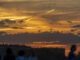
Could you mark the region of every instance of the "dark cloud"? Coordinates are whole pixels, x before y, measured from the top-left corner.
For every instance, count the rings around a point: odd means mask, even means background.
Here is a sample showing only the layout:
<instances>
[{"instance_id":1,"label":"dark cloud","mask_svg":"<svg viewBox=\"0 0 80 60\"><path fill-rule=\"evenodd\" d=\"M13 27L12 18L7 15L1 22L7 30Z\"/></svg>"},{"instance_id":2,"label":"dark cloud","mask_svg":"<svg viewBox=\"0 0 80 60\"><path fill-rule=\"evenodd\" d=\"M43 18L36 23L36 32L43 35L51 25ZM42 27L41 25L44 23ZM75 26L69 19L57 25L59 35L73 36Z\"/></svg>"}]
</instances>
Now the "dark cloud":
<instances>
[{"instance_id":1,"label":"dark cloud","mask_svg":"<svg viewBox=\"0 0 80 60\"><path fill-rule=\"evenodd\" d=\"M74 28L80 28L80 25L76 25L74 26L72 27Z\"/></svg>"},{"instance_id":2,"label":"dark cloud","mask_svg":"<svg viewBox=\"0 0 80 60\"><path fill-rule=\"evenodd\" d=\"M6 20L2 20L1 22L8 23L8 24L12 24L16 23L16 21L12 21L8 19L4 19Z\"/></svg>"},{"instance_id":3,"label":"dark cloud","mask_svg":"<svg viewBox=\"0 0 80 60\"><path fill-rule=\"evenodd\" d=\"M67 33L63 34L65 33L54 32L54 33L45 32L43 33L38 34L30 33L24 33L11 35L0 36L0 41L4 40L4 42L8 42L19 43L26 43L39 42L45 42L43 41L48 42L59 41L58 45L59 44L70 44L77 43L75 44L80 43L80 37L77 35L75 35L71 33ZM56 44L56 43L55 42L55 44Z\"/></svg>"},{"instance_id":4,"label":"dark cloud","mask_svg":"<svg viewBox=\"0 0 80 60\"><path fill-rule=\"evenodd\" d=\"M1 20L0 23L0 27L3 28L11 28L18 29L22 29L22 27L17 25L17 24L21 24L20 25L24 22L23 20L15 21L17 20L13 21L15 20L3 19L5 20ZM12 26L11 27L11 25L12 25ZM16 26L15 27L15 25L16 25Z\"/></svg>"},{"instance_id":5,"label":"dark cloud","mask_svg":"<svg viewBox=\"0 0 80 60\"><path fill-rule=\"evenodd\" d=\"M72 29L71 32L73 32L77 31L77 29Z\"/></svg>"},{"instance_id":6,"label":"dark cloud","mask_svg":"<svg viewBox=\"0 0 80 60\"><path fill-rule=\"evenodd\" d=\"M6 20L0 21L0 27L4 27L2 28L7 27L9 26L4 24L9 22L10 24L9 20L5 19Z\"/></svg>"}]
</instances>

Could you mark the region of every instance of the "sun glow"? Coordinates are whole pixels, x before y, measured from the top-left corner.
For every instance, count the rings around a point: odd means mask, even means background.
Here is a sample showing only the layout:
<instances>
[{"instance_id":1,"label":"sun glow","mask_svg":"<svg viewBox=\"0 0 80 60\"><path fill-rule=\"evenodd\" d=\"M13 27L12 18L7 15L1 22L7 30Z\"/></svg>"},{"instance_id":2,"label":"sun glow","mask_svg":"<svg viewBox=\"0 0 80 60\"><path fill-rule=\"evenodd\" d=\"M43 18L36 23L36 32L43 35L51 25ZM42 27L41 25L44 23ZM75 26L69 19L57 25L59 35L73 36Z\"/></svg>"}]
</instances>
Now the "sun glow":
<instances>
[{"instance_id":1,"label":"sun glow","mask_svg":"<svg viewBox=\"0 0 80 60\"><path fill-rule=\"evenodd\" d=\"M4 19L16 20L22 19L26 19L30 17L31 16L8 16L6 17L0 17L1 20Z\"/></svg>"}]
</instances>

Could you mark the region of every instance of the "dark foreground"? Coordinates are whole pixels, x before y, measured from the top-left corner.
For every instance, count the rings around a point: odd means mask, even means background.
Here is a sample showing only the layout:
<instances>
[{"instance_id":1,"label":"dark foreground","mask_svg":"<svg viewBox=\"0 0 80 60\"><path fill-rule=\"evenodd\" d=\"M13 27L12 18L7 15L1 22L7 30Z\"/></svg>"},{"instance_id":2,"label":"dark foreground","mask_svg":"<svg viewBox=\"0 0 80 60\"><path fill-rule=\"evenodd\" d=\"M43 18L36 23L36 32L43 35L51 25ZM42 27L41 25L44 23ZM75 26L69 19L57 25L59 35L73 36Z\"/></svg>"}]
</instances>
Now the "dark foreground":
<instances>
[{"instance_id":1,"label":"dark foreground","mask_svg":"<svg viewBox=\"0 0 80 60\"><path fill-rule=\"evenodd\" d=\"M33 48L24 46L14 45L0 45L0 59L1 60L1 57L5 55L6 54L6 50L7 48L11 48L12 49L15 56L17 57L19 55L17 54L19 50L24 50L25 51L25 55L24 56L26 57L31 54L29 53L33 50L30 49L33 49L35 53L35 54L38 58L38 60L68 60L66 56L65 55L65 49L63 48ZM78 55L78 57L79 59L80 55Z\"/></svg>"}]
</instances>

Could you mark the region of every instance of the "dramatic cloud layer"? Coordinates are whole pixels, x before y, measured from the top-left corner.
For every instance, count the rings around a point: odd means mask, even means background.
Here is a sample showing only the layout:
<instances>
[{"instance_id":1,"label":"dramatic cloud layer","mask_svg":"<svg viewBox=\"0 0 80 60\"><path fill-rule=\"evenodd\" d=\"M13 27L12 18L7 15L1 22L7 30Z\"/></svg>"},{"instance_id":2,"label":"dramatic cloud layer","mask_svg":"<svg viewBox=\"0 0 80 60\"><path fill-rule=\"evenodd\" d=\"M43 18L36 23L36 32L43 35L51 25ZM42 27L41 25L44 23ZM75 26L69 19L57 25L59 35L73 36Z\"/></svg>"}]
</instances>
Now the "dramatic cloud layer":
<instances>
[{"instance_id":1,"label":"dramatic cloud layer","mask_svg":"<svg viewBox=\"0 0 80 60\"><path fill-rule=\"evenodd\" d=\"M27 42L29 41L29 43L36 42L40 42L45 43L54 41L58 41L57 43L61 44L65 43L63 44L72 43L80 43L80 36L79 38L80 32L79 34L80 30L80 4L80 0L0 0L0 29L1 33L0 37L1 36L0 40L2 40L2 42L7 38L12 38L10 39L12 40L8 39L4 42L10 42L10 43L14 41L14 43L17 42L23 42L24 44L24 41ZM64 32L62 33L53 33L55 34L49 33L50 32L56 32L54 31ZM12 33L17 35L6 35L5 36L5 33L6 31L6 34L8 33ZM33 34L30 32L34 32L36 31L38 32L41 34ZM26 33L24 32L29 32L32 34ZM39 32L44 32L45 33L41 33ZM19 34L19 33L23 33L24 34ZM50 31L48 32L45 32L46 31ZM4 33L4 29L5 31ZM64 36L64 40L63 38ZM58 38L55 38L56 37ZM46 41L48 42L45 42Z\"/></svg>"},{"instance_id":2,"label":"dramatic cloud layer","mask_svg":"<svg viewBox=\"0 0 80 60\"><path fill-rule=\"evenodd\" d=\"M0 16L0 20L2 20L3 17L5 19L3 20L8 19L9 19L10 21L6 22L2 21L0 21L1 25L0 23L0 27L7 27L16 29L26 27L32 27L36 26L38 27L47 26L51 27L51 25L54 29L55 26L58 28L63 26L66 27L70 28L71 27L75 25L77 25L77 23L72 23L72 21L79 21L80 23L79 19L80 21L80 11L79 13L80 7L79 9L80 4L79 0L74 1L76 0L13 0L15 1L11 0L2 0L5 2L0 2L0 11L1 15ZM13 24L10 23L14 21L11 21L11 18L12 17L14 16L20 16L20 17L23 16L21 17L25 16L26 18L30 18L28 19L24 19L24 18L22 19L23 21L22 23L18 22L20 21L16 22L18 20L22 20L20 19L15 19L19 17L15 17L13 20L16 20L15 23L12 23ZM25 20L29 20L28 21L26 24ZM79 23L78 25L80 25Z\"/></svg>"}]
</instances>

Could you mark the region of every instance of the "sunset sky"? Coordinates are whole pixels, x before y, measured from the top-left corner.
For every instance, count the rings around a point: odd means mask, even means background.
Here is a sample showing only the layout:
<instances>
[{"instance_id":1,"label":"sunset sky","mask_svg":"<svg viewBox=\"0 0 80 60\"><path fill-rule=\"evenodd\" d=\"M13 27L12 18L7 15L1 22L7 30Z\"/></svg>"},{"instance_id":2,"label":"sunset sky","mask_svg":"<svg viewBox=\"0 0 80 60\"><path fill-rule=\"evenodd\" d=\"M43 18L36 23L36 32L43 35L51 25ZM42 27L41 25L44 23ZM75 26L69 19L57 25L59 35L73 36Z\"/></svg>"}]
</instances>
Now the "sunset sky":
<instances>
[{"instance_id":1,"label":"sunset sky","mask_svg":"<svg viewBox=\"0 0 80 60\"><path fill-rule=\"evenodd\" d=\"M56 31L67 33L71 33L76 34L78 35L80 32L80 10L79 6L80 8L80 4L79 0L0 0L0 31L4 31L11 34L20 33L27 32L31 32L35 33L40 31L38 30L41 30L41 32L46 32L46 31L50 32L50 29L52 29L54 33Z\"/></svg>"},{"instance_id":2,"label":"sunset sky","mask_svg":"<svg viewBox=\"0 0 80 60\"><path fill-rule=\"evenodd\" d=\"M18 32L21 31L19 32L24 31L25 33L27 28L27 32L33 32L31 31L35 32L40 29L40 30L45 31L49 31L50 28L53 28L54 31L58 31L71 32L73 29L75 33L75 30L79 31L77 30L79 30L80 20L80 11L78 10L80 10L79 6L80 8L80 4L79 0L0 0L0 31L7 31L9 30L14 31L18 30Z\"/></svg>"},{"instance_id":3,"label":"sunset sky","mask_svg":"<svg viewBox=\"0 0 80 60\"><path fill-rule=\"evenodd\" d=\"M69 38L68 42L69 44L72 40L77 39L79 39L75 41L79 41L80 44L79 38L80 40L79 36L80 38L80 0L0 0L0 32L7 32L9 34L14 34L18 33L17 34L21 33L25 32L23 33L27 32L32 33L30 32L37 33L38 33L40 29L41 32L45 32L48 31L49 33L51 28L53 31L54 32L58 31L60 32L64 32L65 34L61 34L65 37L65 39L63 42L61 37L59 37L59 40L58 41L54 41L55 37L56 38L55 36L54 39L49 39L51 40L46 42L43 40L44 41L40 40L42 41L37 41L31 42L34 43L31 45L35 46L35 43L39 44L40 47L42 43L43 44L47 44L45 43L52 44L52 45L46 45L43 47L52 47L53 45L53 44L57 42L57 43L61 42L59 43L67 42L67 37L66 39L67 35L66 35L67 33L71 33L75 35L70 35L71 37L73 39L69 39L70 38L68 34L68 36ZM33 41L31 40L31 36L28 36L30 40ZM13 38L9 37L10 38L11 38L13 42L14 38L13 36ZM54 45L57 46L61 46L61 47L64 45ZM32 35L32 37L35 37L35 36ZM39 36L37 37L41 37L43 36ZM37 39L35 38L34 38L34 40ZM56 36L56 34L53 35ZM21 42L23 40L19 41ZM76 35L78 36L73 36ZM58 35L60 36L62 35ZM6 39L5 37L4 39ZM20 39L22 38L18 38ZM16 38L15 40L17 40ZM74 40L73 42L75 42ZM60 39L61 38L61 41Z\"/></svg>"}]
</instances>

